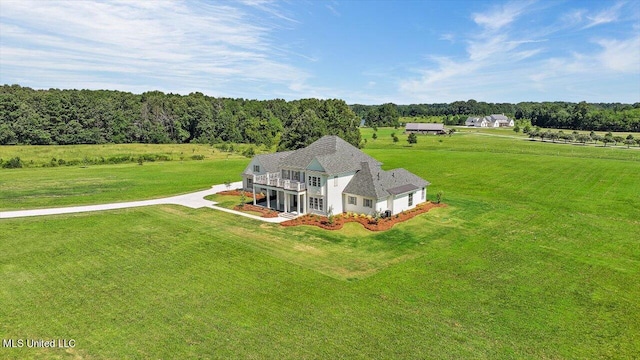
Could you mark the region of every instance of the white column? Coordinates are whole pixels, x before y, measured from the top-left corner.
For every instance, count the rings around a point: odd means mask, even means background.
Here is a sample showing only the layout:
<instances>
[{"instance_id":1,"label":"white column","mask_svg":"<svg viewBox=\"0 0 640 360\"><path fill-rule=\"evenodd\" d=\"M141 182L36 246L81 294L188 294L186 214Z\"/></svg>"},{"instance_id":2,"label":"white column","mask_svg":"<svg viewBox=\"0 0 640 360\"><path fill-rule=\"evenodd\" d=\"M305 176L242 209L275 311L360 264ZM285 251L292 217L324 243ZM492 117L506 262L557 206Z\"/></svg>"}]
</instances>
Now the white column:
<instances>
[{"instance_id":1,"label":"white column","mask_svg":"<svg viewBox=\"0 0 640 360\"><path fill-rule=\"evenodd\" d=\"M256 195L255 186L253 186L253 205L256 205Z\"/></svg>"},{"instance_id":2,"label":"white column","mask_svg":"<svg viewBox=\"0 0 640 360\"><path fill-rule=\"evenodd\" d=\"M296 194L297 198L297 213L300 214L300 195L298 194Z\"/></svg>"},{"instance_id":3,"label":"white column","mask_svg":"<svg viewBox=\"0 0 640 360\"><path fill-rule=\"evenodd\" d=\"M271 208L270 201L270 199L271 189L267 189L266 193L267 197L267 208Z\"/></svg>"},{"instance_id":4,"label":"white column","mask_svg":"<svg viewBox=\"0 0 640 360\"><path fill-rule=\"evenodd\" d=\"M280 200L279 195L280 191L278 189L276 192L276 207L279 212L280 206Z\"/></svg>"},{"instance_id":5,"label":"white column","mask_svg":"<svg viewBox=\"0 0 640 360\"><path fill-rule=\"evenodd\" d=\"M285 199L284 210L285 212L289 212L289 193L288 195L285 191L284 193Z\"/></svg>"}]
</instances>

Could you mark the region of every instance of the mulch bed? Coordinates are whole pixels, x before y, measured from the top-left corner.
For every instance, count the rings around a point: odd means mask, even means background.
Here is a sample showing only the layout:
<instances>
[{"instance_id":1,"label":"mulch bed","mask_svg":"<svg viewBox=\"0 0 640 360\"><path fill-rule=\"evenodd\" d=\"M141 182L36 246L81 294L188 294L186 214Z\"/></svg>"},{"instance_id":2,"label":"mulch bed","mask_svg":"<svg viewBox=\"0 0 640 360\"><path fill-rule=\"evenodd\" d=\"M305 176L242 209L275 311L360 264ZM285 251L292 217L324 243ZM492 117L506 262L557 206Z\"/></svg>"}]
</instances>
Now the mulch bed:
<instances>
[{"instance_id":1,"label":"mulch bed","mask_svg":"<svg viewBox=\"0 0 640 360\"><path fill-rule=\"evenodd\" d=\"M222 195L226 195L241 196L242 192L243 191L237 190L227 190L216 193ZM259 200L265 198L265 195L259 193L257 194L256 195L256 199ZM244 193L246 197L251 198L253 198L253 193L251 192L247 192L245 191Z\"/></svg>"},{"instance_id":2,"label":"mulch bed","mask_svg":"<svg viewBox=\"0 0 640 360\"><path fill-rule=\"evenodd\" d=\"M261 213L261 217L267 218L271 218L278 217L278 213L276 211L264 208L265 207L258 206L251 204L245 204L242 208L238 205L234 207L234 210L239 211L252 211Z\"/></svg>"},{"instance_id":3,"label":"mulch bed","mask_svg":"<svg viewBox=\"0 0 640 360\"><path fill-rule=\"evenodd\" d=\"M327 217L323 216L308 214L295 219L282 222L281 226L289 226L308 225L317 226L324 229L331 230L339 230L348 222L356 222L360 223L367 229L373 231L382 231L390 229L396 224L410 219L416 216L427 212L433 208L440 207L444 207L447 205L442 203L438 204L427 202L418 205L414 208L392 216L388 218L380 219L376 222L371 216L364 216L351 213L350 214L342 213L334 216L333 224L329 224Z\"/></svg>"}]
</instances>

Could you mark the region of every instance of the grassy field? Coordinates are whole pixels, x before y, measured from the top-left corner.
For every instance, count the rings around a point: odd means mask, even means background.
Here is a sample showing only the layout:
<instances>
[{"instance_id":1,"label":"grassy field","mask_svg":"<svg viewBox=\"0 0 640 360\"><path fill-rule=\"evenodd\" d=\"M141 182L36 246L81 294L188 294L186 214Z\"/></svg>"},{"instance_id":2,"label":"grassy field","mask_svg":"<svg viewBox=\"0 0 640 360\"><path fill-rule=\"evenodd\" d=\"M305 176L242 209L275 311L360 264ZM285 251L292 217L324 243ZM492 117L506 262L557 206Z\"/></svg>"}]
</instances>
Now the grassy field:
<instances>
[{"instance_id":1,"label":"grassy field","mask_svg":"<svg viewBox=\"0 0 640 360\"><path fill-rule=\"evenodd\" d=\"M193 210L175 206L165 206L39 218L0 220L0 331L5 338L75 338L75 349L0 349L2 358L83 358L106 359L135 358L442 358L446 359L577 358L635 358L640 351L640 180L640 151L550 144L464 132L451 137L419 136L417 145L409 147L403 134L395 145L391 140L392 129L379 129L375 142L367 129L362 136L368 140L364 151L382 161L386 169L404 167L430 180L429 197L442 189L448 208L436 209L383 233L372 233L353 223L337 233L309 227L286 228L207 209ZM108 199L144 198L185 192L224 181L225 171L238 174L249 160L240 158L146 164L104 165L86 168L0 169L1 208L99 202ZM115 172L129 183L100 193L86 190L85 185L108 179ZM67 192L49 200L39 200L57 187L37 193L48 182L68 185ZM5 189L17 189L10 198L5 196Z\"/></svg>"},{"instance_id":2,"label":"grassy field","mask_svg":"<svg viewBox=\"0 0 640 360\"><path fill-rule=\"evenodd\" d=\"M220 145L213 146L202 144L164 144L160 145L152 144L101 144L99 145L71 145L29 146L25 145L9 146L0 146L0 159L6 161L15 157L20 157L24 167L51 167L53 163L66 165L70 163L77 163L77 165L88 165L108 163L137 163L137 158L145 155L150 158L158 158L167 161L187 161L196 159L217 160L241 157L241 153L250 147L257 153L268 151L268 149L244 144L235 144L233 152L219 150ZM132 158L130 161L117 161L124 157Z\"/></svg>"}]
</instances>

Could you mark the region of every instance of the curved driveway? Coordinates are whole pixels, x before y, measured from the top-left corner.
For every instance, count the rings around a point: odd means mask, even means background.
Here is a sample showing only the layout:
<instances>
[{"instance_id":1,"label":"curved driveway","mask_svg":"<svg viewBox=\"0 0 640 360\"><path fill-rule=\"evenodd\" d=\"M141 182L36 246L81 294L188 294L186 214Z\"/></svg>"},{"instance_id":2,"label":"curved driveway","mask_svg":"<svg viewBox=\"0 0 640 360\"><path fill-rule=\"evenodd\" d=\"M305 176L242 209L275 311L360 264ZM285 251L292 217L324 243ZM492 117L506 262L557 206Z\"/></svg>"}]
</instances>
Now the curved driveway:
<instances>
[{"instance_id":1,"label":"curved driveway","mask_svg":"<svg viewBox=\"0 0 640 360\"><path fill-rule=\"evenodd\" d=\"M110 210L137 207L168 204L185 206L193 209L207 207L218 210L263 221L278 223L288 219L280 217L274 218L264 218L216 206L215 202L203 199L206 196L211 195L229 189L227 188L236 189L242 187L242 182L235 182L229 187L223 184L219 185L215 185L210 189L187 194L163 198L149 200L106 204L43 209L10 211L0 212L0 219L53 215L64 214Z\"/></svg>"}]
</instances>

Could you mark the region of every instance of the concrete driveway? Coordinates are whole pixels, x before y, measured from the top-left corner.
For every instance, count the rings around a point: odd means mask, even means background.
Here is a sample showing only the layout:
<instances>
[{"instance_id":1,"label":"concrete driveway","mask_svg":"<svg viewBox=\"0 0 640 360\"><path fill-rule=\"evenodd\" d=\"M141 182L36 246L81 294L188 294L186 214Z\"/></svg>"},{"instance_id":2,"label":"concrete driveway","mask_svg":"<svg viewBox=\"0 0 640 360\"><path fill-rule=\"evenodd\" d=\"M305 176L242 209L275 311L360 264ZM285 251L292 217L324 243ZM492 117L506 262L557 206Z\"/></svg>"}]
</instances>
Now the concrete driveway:
<instances>
[{"instance_id":1,"label":"concrete driveway","mask_svg":"<svg viewBox=\"0 0 640 360\"><path fill-rule=\"evenodd\" d=\"M149 200L106 204L55 208L28 210L24 210L0 212L0 219L41 216L89 212L158 205L167 205L165 204L179 205L195 209L204 207L208 207L214 209L267 222L277 223L288 220L281 217L273 218L264 218L216 206L215 202L203 199L204 197L210 195L229 189L237 189L242 186L242 182L233 182L228 188L225 184L215 185L210 189L187 194L163 198Z\"/></svg>"}]
</instances>

